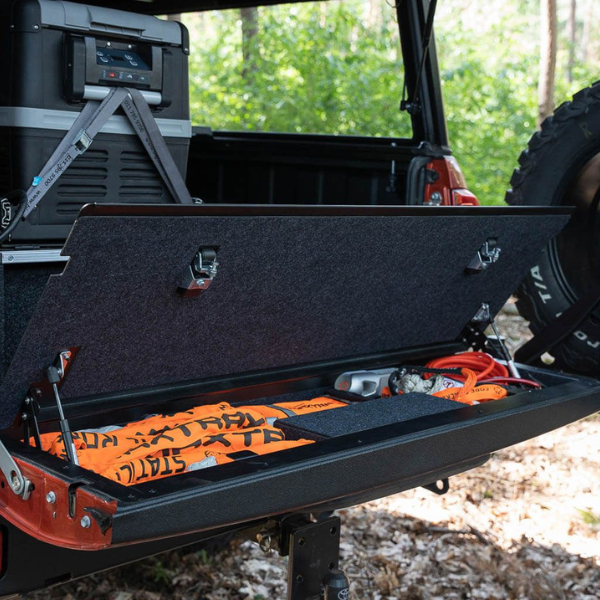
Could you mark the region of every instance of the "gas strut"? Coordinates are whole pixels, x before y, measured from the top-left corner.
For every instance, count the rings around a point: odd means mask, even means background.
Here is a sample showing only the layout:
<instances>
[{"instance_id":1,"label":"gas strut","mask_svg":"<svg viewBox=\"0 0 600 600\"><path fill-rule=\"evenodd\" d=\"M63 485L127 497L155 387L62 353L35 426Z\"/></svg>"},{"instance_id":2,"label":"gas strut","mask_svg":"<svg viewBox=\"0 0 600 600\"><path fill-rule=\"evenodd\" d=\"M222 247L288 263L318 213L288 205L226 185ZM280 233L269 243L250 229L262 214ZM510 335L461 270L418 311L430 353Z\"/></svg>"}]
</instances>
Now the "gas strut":
<instances>
[{"instance_id":1,"label":"gas strut","mask_svg":"<svg viewBox=\"0 0 600 600\"><path fill-rule=\"evenodd\" d=\"M58 389L58 385L61 381L64 373L64 369L61 362L64 358L61 354L59 366L49 366L46 372L48 380L52 387L59 415L60 423L60 428L62 433L64 446L68 460L76 465L80 465L78 459L74 442L68 421L65 417Z\"/></svg>"}]
</instances>

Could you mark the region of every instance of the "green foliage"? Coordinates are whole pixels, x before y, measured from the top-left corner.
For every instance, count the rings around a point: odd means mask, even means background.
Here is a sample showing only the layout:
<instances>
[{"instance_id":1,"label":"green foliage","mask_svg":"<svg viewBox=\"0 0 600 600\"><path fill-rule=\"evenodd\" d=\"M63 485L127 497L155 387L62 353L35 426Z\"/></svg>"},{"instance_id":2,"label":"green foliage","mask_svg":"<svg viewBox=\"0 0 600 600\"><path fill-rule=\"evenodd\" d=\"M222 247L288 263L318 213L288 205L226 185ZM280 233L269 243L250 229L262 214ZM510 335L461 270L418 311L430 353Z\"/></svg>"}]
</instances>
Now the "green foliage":
<instances>
[{"instance_id":1,"label":"green foliage","mask_svg":"<svg viewBox=\"0 0 600 600\"><path fill-rule=\"evenodd\" d=\"M173 571L165 567L165 566L159 559L155 559L152 564L148 567L150 576L151 576L155 584L159 584L162 586L168 586L172 583Z\"/></svg>"},{"instance_id":2,"label":"green foliage","mask_svg":"<svg viewBox=\"0 0 600 600\"><path fill-rule=\"evenodd\" d=\"M238 10L205 13L186 18L192 34L193 50L190 68L193 123L237 131L313 133L410 137L409 116L397 110L402 93L403 73L395 11L387 0L343 0L258 8L259 31L250 44L251 61L244 63L240 15ZM539 46L539 3L535 0L488 0L480 4L461 0L446 0L439 4L436 28L441 76L451 146L465 174L469 186L484 204L501 204L519 155L536 129ZM561 34L556 81L557 104L595 80L594 65L576 63L571 84L566 81L565 67L567 46L564 24L559 22Z\"/></svg>"},{"instance_id":3,"label":"green foliage","mask_svg":"<svg viewBox=\"0 0 600 600\"><path fill-rule=\"evenodd\" d=\"M451 147L465 174L469 187L483 204L503 204L505 192L519 156L536 130L537 112L537 83L539 68L539 36L538 3L513 1L482 3L479 13L471 14L461 22L457 16L456 6L460 4L459 0L446 2L444 13L438 15L436 30L444 99ZM577 64L572 83L568 85L564 68L567 46L563 41L557 62L556 85L557 104L569 99L572 94L593 82L592 68L588 65Z\"/></svg>"},{"instance_id":4,"label":"green foliage","mask_svg":"<svg viewBox=\"0 0 600 600\"><path fill-rule=\"evenodd\" d=\"M241 30L238 10L197 16L198 23L192 26L194 48L190 71L193 122L219 129L301 133L321 133L355 135L410 136L409 118L397 111L402 91L403 73L397 28L390 6L378 25L365 23L365 4L360 0L348 0L344 2L312 3L259 8L259 33L252 39L252 61L244 76Z\"/></svg>"},{"instance_id":5,"label":"green foliage","mask_svg":"<svg viewBox=\"0 0 600 600\"><path fill-rule=\"evenodd\" d=\"M212 556L210 556L206 549L202 548L198 551L198 557L202 565L209 566L212 564L213 560Z\"/></svg>"},{"instance_id":6,"label":"green foliage","mask_svg":"<svg viewBox=\"0 0 600 600\"><path fill-rule=\"evenodd\" d=\"M578 509L584 523L594 528L600 527L600 516L595 514L591 510L586 510Z\"/></svg>"}]
</instances>

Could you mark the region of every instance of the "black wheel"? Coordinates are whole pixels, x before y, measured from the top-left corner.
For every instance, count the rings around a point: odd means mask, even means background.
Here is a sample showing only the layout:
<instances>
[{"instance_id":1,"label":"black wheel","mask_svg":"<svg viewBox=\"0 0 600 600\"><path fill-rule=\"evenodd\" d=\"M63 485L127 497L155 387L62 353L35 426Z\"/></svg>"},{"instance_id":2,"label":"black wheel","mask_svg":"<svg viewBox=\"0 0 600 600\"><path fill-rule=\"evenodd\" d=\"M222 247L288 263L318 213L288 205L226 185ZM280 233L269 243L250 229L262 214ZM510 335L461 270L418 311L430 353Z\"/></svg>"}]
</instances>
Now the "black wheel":
<instances>
[{"instance_id":1,"label":"black wheel","mask_svg":"<svg viewBox=\"0 0 600 600\"><path fill-rule=\"evenodd\" d=\"M593 286L600 284L600 222L598 206L600 202L600 81L577 93L570 102L566 102L556 109L555 114L544 121L540 131L534 134L519 160L519 166L512 175L511 188L506 195L506 201L512 205L569 205L577 207L577 211L570 224L547 248L518 291L518 307L521 314L528 321L534 334L559 315ZM597 373L600 360L600 310L596 310L576 332L552 350L556 368L579 373Z\"/></svg>"}]
</instances>

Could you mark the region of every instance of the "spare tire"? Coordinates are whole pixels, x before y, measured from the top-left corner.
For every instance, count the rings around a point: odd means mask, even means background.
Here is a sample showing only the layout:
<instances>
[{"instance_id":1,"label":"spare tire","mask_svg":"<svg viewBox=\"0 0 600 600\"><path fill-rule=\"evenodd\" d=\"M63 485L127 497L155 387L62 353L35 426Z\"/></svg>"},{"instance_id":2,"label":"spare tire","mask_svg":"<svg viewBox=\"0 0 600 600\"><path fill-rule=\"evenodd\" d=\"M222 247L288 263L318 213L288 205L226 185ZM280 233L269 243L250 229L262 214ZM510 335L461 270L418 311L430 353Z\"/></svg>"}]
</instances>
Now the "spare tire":
<instances>
[{"instance_id":1,"label":"spare tire","mask_svg":"<svg viewBox=\"0 0 600 600\"><path fill-rule=\"evenodd\" d=\"M564 311L593 286L600 284L600 220L598 210L600 199L600 81L576 94L570 102L566 102L556 109L555 113L542 123L541 130L535 133L519 159L519 167L514 171L506 197L507 203L513 205L567 205L576 207L577 211L567 228L548 246L521 286L518 292L518 308L522 316L529 321L531 330L535 334ZM600 360L600 309L598 309L572 334L551 351L555 368L578 373L597 373Z\"/></svg>"}]
</instances>

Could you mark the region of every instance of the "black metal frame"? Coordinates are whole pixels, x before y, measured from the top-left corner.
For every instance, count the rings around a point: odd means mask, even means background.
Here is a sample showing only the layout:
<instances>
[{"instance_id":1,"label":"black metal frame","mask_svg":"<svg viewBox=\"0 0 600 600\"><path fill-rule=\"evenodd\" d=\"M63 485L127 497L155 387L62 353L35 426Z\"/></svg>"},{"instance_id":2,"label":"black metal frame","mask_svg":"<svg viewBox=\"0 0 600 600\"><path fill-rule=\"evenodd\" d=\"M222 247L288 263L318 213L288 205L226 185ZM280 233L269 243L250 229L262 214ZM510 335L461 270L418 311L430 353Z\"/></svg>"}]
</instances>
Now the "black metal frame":
<instances>
[{"instance_id":1,"label":"black metal frame","mask_svg":"<svg viewBox=\"0 0 600 600\"><path fill-rule=\"evenodd\" d=\"M123 204L88 204L79 212L79 218L90 216L161 216L165 215L182 216L314 216L334 216L338 217L351 216L413 216L417 217L430 216L471 216L475 215L496 216L527 216L538 215L542 216L573 215L575 208L565 206L484 206L478 207L464 206L342 206L270 205L257 204L253 205L221 204L217 205L181 205L167 204L163 205Z\"/></svg>"},{"instance_id":2,"label":"black metal frame","mask_svg":"<svg viewBox=\"0 0 600 600\"><path fill-rule=\"evenodd\" d=\"M238 462L130 487L123 487L59 459L10 440L4 440L11 453L46 470L88 483L88 489L118 500L118 509L113 518L113 544L118 545L229 527L236 523L258 521L283 513L332 510L430 483L484 462L490 453L561 426L600 410L600 383L592 380L555 375L556 384L539 391L522 393L497 402L470 407L326 440L279 454L248 458ZM268 482L275 482L279 491L276 495L267 494ZM210 506L219 508L214 511L206 509Z\"/></svg>"}]
</instances>

